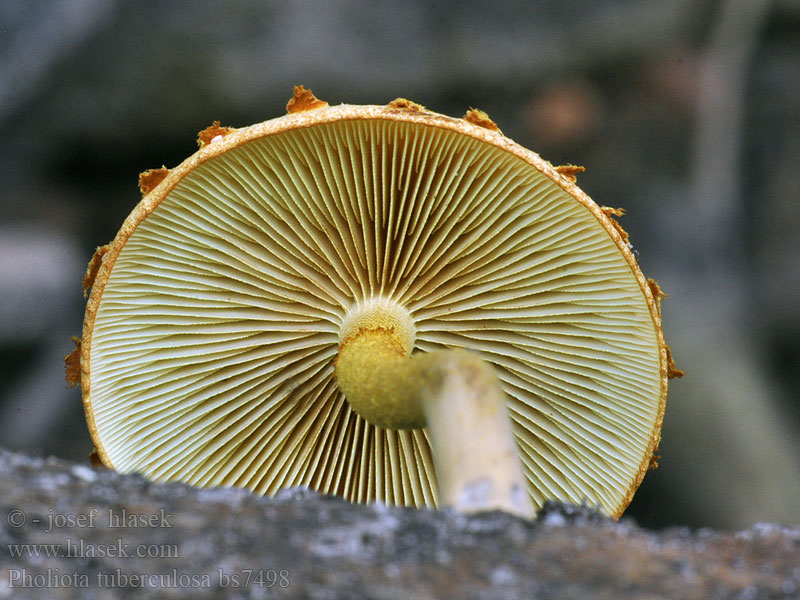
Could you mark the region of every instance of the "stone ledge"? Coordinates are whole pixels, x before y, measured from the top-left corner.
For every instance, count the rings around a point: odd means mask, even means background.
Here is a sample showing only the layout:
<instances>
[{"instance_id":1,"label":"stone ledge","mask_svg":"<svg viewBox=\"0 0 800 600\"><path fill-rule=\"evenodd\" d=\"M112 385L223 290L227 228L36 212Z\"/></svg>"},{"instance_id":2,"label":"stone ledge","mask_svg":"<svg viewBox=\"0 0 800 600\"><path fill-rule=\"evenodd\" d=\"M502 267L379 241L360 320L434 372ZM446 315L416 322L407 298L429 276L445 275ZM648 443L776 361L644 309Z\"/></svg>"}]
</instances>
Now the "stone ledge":
<instances>
[{"instance_id":1,"label":"stone ledge","mask_svg":"<svg viewBox=\"0 0 800 600\"><path fill-rule=\"evenodd\" d=\"M50 458L42 459L0 450L0 598L112 598L135 591L137 598L197 598L442 599L579 599L800 598L800 529L761 524L737 533L675 529L659 532L644 531L629 520L615 522L585 508L550 504L533 523L499 513L464 516L452 512L354 505L305 490L291 490L269 499L235 489L201 490L178 484L161 484Z\"/></svg>"}]
</instances>

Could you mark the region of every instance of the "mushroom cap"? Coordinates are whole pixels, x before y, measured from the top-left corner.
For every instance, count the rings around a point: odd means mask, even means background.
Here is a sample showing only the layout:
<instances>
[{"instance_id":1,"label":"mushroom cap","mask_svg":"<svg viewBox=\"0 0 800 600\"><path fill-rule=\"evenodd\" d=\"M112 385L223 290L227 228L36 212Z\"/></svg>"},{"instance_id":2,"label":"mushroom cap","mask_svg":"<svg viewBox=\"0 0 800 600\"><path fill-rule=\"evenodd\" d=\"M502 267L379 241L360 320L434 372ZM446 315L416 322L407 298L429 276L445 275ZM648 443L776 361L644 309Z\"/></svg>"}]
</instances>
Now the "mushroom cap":
<instances>
[{"instance_id":1,"label":"mushroom cap","mask_svg":"<svg viewBox=\"0 0 800 600\"><path fill-rule=\"evenodd\" d=\"M507 396L510 416L534 505L553 499L593 505L616 517L624 511L649 466L660 437L670 363L662 332L657 295L641 272L619 225L574 184L574 167L563 172L501 134L484 113L458 120L431 112L406 100L384 106L320 105L241 129L224 128L178 167L150 172L144 195L101 258L87 306L81 348L81 385L88 425L99 458L109 467L159 480L178 480L200 486L240 486L268 495L288 486L306 486L355 501L436 506L435 473L426 430L392 431L373 426L351 410L335 382L334 369L342 327L358 305L395 301L413 318L413 352L466 347L493 364Z\"/></svg>"}]
</instances>

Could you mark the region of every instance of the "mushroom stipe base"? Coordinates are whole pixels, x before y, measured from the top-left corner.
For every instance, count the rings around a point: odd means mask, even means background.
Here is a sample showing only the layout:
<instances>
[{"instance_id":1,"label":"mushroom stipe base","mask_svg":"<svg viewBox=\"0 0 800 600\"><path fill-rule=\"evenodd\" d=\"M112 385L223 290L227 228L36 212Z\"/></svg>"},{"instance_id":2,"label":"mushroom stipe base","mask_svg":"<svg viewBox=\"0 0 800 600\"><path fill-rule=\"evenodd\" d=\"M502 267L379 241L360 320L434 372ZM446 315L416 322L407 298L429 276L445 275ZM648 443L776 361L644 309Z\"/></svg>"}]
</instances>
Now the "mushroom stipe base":
<instances>
[{"instance_id":1,"label":"mushroom stipe base","mask_svg":"<svg viewBox=\"0 0 800 600\"><path fill-rule=\"evenodd\" d=\"M285 487L305 486L355 501L432 507L449 504L468 511L500 507L526 517L549 500L586 503L618 518L630 501L657 452L670 377L678 375L662 333L659 286L644 277L617 220L622 210L599 206L574 184L581 167L556 167L506 137L485 113L471 108L461 120L443 116L402 98L383 106L329 105L298 85L283 117L239 129L215 124L198 135L199 151L174 168L150 169L140 177L141 199L109 245L98 248L83 281L89 294L80 344L67 358L67 380L80 386L96 459L108 467L162 481L181 481L198 486L235 486L270 495Z\"/></svg>"}]
</instances>

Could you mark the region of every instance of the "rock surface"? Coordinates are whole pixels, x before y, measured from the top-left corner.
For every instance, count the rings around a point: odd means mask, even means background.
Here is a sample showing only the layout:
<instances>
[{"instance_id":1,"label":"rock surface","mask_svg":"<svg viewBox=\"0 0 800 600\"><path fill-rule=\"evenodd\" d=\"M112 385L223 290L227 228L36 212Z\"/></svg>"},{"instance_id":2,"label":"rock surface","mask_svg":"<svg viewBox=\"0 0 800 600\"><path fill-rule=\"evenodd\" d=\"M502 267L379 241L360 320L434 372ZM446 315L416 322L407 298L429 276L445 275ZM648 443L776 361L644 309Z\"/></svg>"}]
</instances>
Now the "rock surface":
<instances>
[{"instance_id":1,"label":"rock surface","mask_svg":"<svg viewBox=\"0 0 800 600\"><path fill-rule=\"evenodd\" d=\"M553 504L542 511L535 522L526 522L499 512L468 516L451 512L357 505L304 490L289 490L269 499L234 489L201 490L178 484L154 484L143 479L55 459L36 458L0 450L0 598L113 598L135 592L137 598L193 598L504 599L747 598L800 598L800 529L761 524L737 533L673 529L662 532L644 531L629 520L615 522L584 508Z\"/></svg>"}]
</instances>

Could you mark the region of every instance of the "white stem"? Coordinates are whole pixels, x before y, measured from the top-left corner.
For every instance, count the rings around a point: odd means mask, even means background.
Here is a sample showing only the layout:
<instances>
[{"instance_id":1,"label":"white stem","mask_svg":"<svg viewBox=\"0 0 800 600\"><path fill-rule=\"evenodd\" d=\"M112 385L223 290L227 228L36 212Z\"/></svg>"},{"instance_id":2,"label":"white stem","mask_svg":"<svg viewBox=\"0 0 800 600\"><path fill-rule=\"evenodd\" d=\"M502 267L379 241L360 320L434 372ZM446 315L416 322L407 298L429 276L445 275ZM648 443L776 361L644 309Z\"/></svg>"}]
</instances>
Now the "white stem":
<instances>
[{"instance_id":1,"label":"white stem","mask_svg":"<svg viewBox=\"0 0 800 600\"><path fill-rule=\"evenodd\" d=\"M440 502L463 512L475 512L499 509L524 518L533 518L535 514L521 466L518 448L512 431L504 394L491 366L476 356L464 351L452 351L441 354L448 356L437 365L442 377L438 389L429 387L422 394L422 408L429 431L439 482Z\"/></svg>"}]
</instances>

